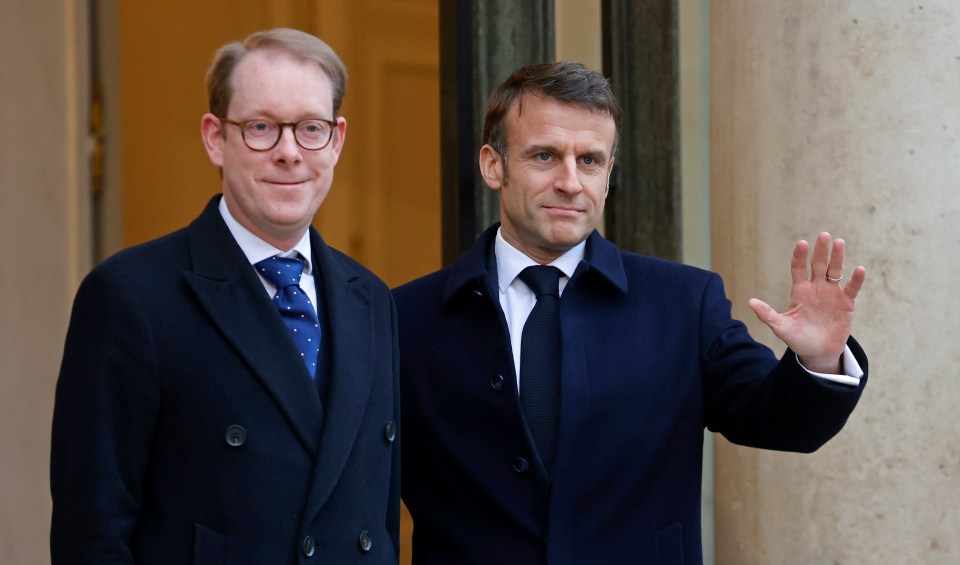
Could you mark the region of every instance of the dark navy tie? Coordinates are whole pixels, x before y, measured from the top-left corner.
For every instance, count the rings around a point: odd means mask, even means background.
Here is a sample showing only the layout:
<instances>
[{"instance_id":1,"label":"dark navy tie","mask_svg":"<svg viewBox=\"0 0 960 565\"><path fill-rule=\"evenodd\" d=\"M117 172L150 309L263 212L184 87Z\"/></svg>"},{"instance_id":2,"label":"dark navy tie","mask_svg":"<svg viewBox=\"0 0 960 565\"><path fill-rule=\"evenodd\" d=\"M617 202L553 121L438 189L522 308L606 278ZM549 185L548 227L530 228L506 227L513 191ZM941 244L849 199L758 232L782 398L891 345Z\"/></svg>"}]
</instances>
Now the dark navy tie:
<instances>
[{"instance_id":1,"label":"dark navy tie","mask_svg":"<svg viewBox=\"0 0 960 565\"><path fill-rule=\"evenodd\" d=\"M540 455L548 472L552 472L556 452L560 406L560 366L561 344L559 318L559 280L562 273L555 267L538 265L525 268L518 276L536 295L537 301L523 327L521 339L519 380L521 406Z\"/></svg>"},{"instance_id":2,"label":"dark navy tie","mask_svg":"<svg viewBox=\"0 0 960 565\"><path fill-rule=\"evenodd\" d=\"M256 263L257 271L276 287L277 291L273 300L300 351L311 377L316 376L321 334L317 314L308 297L299 285L304 265L303 259L275 256Z\"/></svg>"}]
</instances>

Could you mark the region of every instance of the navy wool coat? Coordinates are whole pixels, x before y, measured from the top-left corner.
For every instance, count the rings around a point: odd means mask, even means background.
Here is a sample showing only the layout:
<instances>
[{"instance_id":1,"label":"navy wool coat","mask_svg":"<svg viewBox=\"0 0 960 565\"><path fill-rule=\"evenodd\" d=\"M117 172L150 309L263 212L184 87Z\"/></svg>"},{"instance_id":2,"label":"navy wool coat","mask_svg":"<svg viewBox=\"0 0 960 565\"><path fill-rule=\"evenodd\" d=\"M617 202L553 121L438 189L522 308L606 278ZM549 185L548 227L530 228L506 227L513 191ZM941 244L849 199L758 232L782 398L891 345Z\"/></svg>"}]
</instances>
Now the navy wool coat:
<instances>
[{"instance_id":1,"label":"navy wool coat","mask_svg":"<svg viewBox=\"0 0 960 565\"><path fill-rule=\"evenodd\" d=\"M838 385L808 375L789 350L779 362L769 349L752 340L743 324L733 319L720 276L703 270L621 251L595 232L587 240L585 255L559 300L562 339L561 416L557 457L552 478L543 470L521 412L506 322L499 303L492 246L496 225L452 266L395 289L400 328L401 388L404 422L402 495L414 519L413 561L418 564L582 564L586 563L701 564L700 500L703 430L717 431L735 443L769 449L813 452L840 430L860 397L866 377L857 388ZM864 369L867 360L853 339L848 343Z\"/></svg>"},{"instance_id":2,"label":"navy wool coat","mask_svg":"<svg viewBox=\"0 0 960 565\"><path fill-rule=\"evenodd\" d=\"M119 253L94 269L83 282L76 297L56 392L51 464L53 511L51 542L53 563L222 564L324 562L397 563L399 520L399 406L395 308L387 286L356 262L325 245L313 227L310 234L320 303L326 315L327 389L323 401L271 299L219 214L216 196L196 221L173 234Z\"/></svg>"}]
</instances>

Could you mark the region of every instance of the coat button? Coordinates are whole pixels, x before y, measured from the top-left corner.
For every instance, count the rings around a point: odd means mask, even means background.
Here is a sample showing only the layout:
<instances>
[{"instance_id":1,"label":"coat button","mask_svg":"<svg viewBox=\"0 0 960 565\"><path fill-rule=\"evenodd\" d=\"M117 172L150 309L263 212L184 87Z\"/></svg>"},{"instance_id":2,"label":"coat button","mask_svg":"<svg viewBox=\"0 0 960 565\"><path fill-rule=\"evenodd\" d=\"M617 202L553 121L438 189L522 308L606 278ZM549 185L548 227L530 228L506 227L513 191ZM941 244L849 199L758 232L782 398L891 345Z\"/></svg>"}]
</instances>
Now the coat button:
<instances>
[{"instance_id":1,"label":"coat button","mask_svg":"<svg viewBox=\"0 0 960 565\"><path fill-rule=\"evenodd\" d=\"M372 548L373 543L371 536L367 530L362 530L359 535L358 539L358 543L361 551L365 552L369 552Z\"/></svg>"},{"instance_id":2,"label":"coat button","mask_svg":"<svg viewBox=\"0 0 960 565\"><path fill-rule=\"evenodd\" d=\"M247 436L245 429L241 426L237 425L231 425L226 429L225 437L227 444L233 447L238 447L244 444Z\"/></svg>"},{"instance_id":3,"label":"coat button","mask_svg":"<svg viewBox=\"0 0 960 565\"><path fill-rule=\"evenodd\" d=\"M490 382L492 387L495 391L499 392L503 390L504 382L504 377L500 374L496 374L491 377Z\"/></svg>"},{"instance_id":4,"label":"coat button","mask_svg":"<svg viewBox=\"0 0 960 565\"><path fill-rule=\"evenodd\" d=\"M391 421L385 426L384 433L386 441L392 443L396 438L397 427L395 421Z\"/></svg>"},{"instance_id":5,"label":"coat button","mask_svg":"<svg viewBox=\"0 0 960 565\"><path fill-rule=\"evenodd\" d=\"M312 557L314 553L315 549L315 543L313 538L309 535L304 537L302 542L301 547L303 554L307 557Z\"/></svg>"},{"instance_id":6,"label":"coat button","mask_svg":"<svg viewBox=\"0 0 960 565\"><path fill-rule=\"evenodd\" d=\"M526 473L529 469L529 464L527 460L521 457L518 457L514 459L512 467L514 471L521 474Z\"/></svg>"}]
</instances>

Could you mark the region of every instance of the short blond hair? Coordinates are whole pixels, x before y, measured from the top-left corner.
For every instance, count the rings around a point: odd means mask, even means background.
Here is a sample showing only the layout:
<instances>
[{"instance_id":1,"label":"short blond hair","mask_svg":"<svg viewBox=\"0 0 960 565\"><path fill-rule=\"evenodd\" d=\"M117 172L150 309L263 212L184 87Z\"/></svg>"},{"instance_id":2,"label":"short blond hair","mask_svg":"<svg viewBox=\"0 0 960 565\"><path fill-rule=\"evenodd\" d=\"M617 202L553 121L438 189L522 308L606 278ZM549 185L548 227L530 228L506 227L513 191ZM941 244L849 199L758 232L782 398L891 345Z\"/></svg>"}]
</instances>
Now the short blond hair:
<instances>
[{"instance_id":1,"label":"short blond hair","mask_svg":"<svg viewBox=\"0 0 960 565\"><path fill-rule=\"evenodd\" d=\"M252 33L242 41L229 43L221 47L216 53L206 76L209 110L215 116L225 118L233 95L232 76L239 63L250 53L262 49L275 49L286 53L300 60L315 63L321 68L330 81L334 116L337 116L343 100L347 77L345 66L339 57L328 44L316 37L303 31L286 28L278 28Z\"/></svg>"}]
</instances>

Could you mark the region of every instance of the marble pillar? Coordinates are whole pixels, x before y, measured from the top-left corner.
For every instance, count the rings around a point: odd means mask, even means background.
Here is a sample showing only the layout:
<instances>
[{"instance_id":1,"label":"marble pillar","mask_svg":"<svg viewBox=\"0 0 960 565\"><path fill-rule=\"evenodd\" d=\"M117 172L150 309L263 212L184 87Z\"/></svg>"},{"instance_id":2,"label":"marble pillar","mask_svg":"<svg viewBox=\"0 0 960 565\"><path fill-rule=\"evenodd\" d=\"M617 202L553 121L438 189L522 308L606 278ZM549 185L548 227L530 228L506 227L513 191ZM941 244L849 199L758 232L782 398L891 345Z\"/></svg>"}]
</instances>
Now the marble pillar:
<instances>
[{"instance_id":1,"label":"marble pillar","mask_svg":"<svg viewBox=\"0 0 960 565\"><path fill-rule=\"evenodd\" d=\"M92 263L90 211L88 112L89 71L88 1L6 2L0 12L0 118L4 133L0 137L0 377L0 557L0 563L49 563L48 539L51 507L48 478L51 423L55 385L70 308L77 285Z\"/></svg>"},{"instance_id":2,"label":"marble pillar","mask_svg":"<svg viewBox=\"0 0 960 565\"><path fill-rule=\"evenodd\" d=\"M750 450L719 440L716 447L716 552L718 564L785 564L960 563L960 301L955 287L960 271L960 165L960 4L949 0L922 2L769 2L734 0L713 4L711 34L711 178L713 267L724 276L736 315L747 321L753 334L781 352L783 347L745 305L755 295L783 310L789 299L789 256L796 240L814 238L822 229L847 239L847 274L858 263L867 267L867 283L858 301L854 333L870 357L870 379L862 400L843 431L817 453L805 455Z\"/></svg>"}]
</instances>

